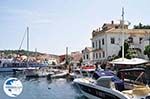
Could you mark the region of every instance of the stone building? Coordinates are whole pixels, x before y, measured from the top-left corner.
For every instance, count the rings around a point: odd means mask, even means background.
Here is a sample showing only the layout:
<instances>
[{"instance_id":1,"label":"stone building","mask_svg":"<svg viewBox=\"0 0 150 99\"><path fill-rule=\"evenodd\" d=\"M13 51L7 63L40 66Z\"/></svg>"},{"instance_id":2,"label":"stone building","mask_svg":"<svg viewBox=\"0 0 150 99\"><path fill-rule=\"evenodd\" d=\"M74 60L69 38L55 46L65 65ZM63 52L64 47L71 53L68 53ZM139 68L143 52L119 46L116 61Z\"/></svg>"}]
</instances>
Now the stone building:
<instances>
[{"instance_id":1,"label":"stone building","mask_svg":"<svg viewBox=\"0 0 150 99\"><path fill-rule=\"evenodd\" d=\"M105 24L101 27L103 28L98 28L97 30L93 30L92 35L91 42L92 40L93 56L93 60L96 64L96 62L101 62L105 61L109 58L116 55L117 56L121 48L122 44L122 37L129 42L131 50L132 49L136 49L138 51L139 55L139 57L146 58L143 53L145 46L149 44L150 30L150 29L129 29L127 24L124 25L124 29L122 30L120 23L116 24L115 24L113 20L111 23L103 23ZM124 36L122 35L124 32Z\"/></svg>"}]
</instances>

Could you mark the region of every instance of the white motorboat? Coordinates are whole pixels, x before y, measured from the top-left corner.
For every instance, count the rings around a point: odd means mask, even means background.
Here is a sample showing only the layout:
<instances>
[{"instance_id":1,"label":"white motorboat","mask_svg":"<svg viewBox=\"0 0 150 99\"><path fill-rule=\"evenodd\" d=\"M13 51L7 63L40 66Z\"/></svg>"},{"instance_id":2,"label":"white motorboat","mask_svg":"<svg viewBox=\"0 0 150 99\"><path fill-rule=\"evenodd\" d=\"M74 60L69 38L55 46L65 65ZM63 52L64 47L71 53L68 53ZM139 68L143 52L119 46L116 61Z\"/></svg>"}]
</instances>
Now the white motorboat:
<instances>
[{"instance_id":1,"label":"white motorboat","mask_svg":"<svg viewBox=\"0 0 150 99\"><path fill-rule=\"evenodd\" d=\"M27 78L28 77L47 77L49 75L55 74L54 73L50 71L48 67L39 67L35 69L29 68L24 71L24 72Z\"/></svg>"},{"instance_id":2,"label":"white motorboat","mask_svg":"<svg viewBox=\"0 0 150 99\"><path fill-rule=\"evenodd\" d=\"M90 99L150 99L150 88L148 86L142 85L138 85L132 84L133 88L132 86L131 89L125 89L125 87L124 82L114 75L113 76L107 75L107 74L103 72L101 76L99 77L94 77L98 79L88 78L78 78L73 81L76 86L77 84L77 86L83 95L84 95Z\"/></svg>"},{"instance_id":3,"label":"white motorboat","mask_svg":"<svg viewBox=\"0 0 150 99\"><path fill-rule=\"evenodd\" d=\"M96 69L95 65L85 65L87 66L83 66L80 68L73 69L73 70L70 74L69 72L70 78L75 79L76 78L87 77L91 77ZM102 70L102 69L101 68L101 70Z\"/></svg>"},{"instance_id":4,"label":"white motorboat","mask_svg":"<svg viewBox=\"0 0 150 99\"><path fill-rule=\"evenodd\" d=\"M55 69L51 70L53 71L53 74L48 76L50 76L50 78L59 78L64 77L68 75L68 70Z\"/></svg>"}]
</instances>

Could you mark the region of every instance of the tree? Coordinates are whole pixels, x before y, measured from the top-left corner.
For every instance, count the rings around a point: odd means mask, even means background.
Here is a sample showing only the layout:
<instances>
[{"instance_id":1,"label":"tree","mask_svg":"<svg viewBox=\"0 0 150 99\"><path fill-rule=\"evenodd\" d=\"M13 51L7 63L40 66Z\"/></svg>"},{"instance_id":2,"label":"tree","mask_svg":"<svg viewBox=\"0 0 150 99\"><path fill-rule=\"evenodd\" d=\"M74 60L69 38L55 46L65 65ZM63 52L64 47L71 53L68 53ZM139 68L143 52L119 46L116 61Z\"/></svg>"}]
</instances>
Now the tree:
<instances>
[{"instance_id":1,"label":"tree","mask_svg":"<svg viewBox=\"0 0 150 99\"><path fill-rule=\"evenodd\" d=\"M139 25L134 25L134 29L150 29L150 25L142 25L142 23L139 23Z\"/></svg>"},{"instance_id":2,"label":"tree","mask_svg":"<svg viewBox=\"0 0 150 99\"><path fill-rule=\"evenodd\" d=\"M132 57L137 57L138 56L135 50L131 49L128 49L126 54L125 57L129 59L134 58Z\"/></svg>"},{"instance_id":3,"label":"tree","mask_svg":"<svg viewBox=\"0 0 150 99\"><path fill-rule=\"evenodd\" d=\"M144 54L148 56L148 57L150 61L150 45L146 45L148 46L145 46Z\"/></svg>"},{"instance_id":4,"label":"tree","mask_svg":"<svg viewBox=\"0 0 150 99\"><path fill-rule=\"evenodd\" d=\"M124 55L126 56L128 52L129 48L129 46L128 42L125 41L124 44ZM118 54L119 57L122 57L122 45L121 48Z\"/></svg>"},{"instance_id":5,"label":"tree","mask_svg":"<svg viewBox=\"0 0 150 99\"><path fill-rule=\"evenodd\" d=\"M129 48L129 42L128 44L127 40L125 40L124 45L124 54L125 58L130 59L137 56L137 54L135 50ZM122 47L121 45L121 49L118 54L118 57L122 57Z\"/></svg>"}]
</instances>

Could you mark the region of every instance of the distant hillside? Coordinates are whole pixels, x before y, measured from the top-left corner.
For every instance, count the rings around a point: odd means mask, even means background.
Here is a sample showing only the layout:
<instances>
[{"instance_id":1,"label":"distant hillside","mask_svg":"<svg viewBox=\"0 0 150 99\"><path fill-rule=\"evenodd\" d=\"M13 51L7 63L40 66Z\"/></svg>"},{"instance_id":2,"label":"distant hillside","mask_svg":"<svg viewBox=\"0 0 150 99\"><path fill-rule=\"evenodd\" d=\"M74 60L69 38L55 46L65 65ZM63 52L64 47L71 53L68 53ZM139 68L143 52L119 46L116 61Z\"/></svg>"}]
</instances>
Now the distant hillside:
<instances>
[{"instance_id":1,"label":"distant hillside","mask_svg":"<svg viewBox=\"0 0 150 99\"><path fill-rule=\"evenodd\" d=\"M16 55L14 54L19 55L27 55L28 53L28 51L24 50L0 50L0 55L3 56ZM42 55L44 55L44 53L37 52L29 51L29 56Z\"/></svg>"}]
</instances>

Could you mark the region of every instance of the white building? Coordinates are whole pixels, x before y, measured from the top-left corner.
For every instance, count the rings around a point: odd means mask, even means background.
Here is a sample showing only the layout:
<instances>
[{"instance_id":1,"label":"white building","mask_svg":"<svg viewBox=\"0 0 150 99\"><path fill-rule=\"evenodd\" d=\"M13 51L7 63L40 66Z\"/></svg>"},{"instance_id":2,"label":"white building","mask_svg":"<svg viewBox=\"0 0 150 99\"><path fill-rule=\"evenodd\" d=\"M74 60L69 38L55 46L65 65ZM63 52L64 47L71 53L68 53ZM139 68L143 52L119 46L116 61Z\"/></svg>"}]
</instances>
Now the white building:
<instances>
[{"instance_id":1,"label":"white building","mask_svg":"<svg viewBox=\"0 0 150 99\"><path fill-rule=\"evenodd\" d=\"M83 64L92 64L93 62L93 56L92 47L86 47L84 48L86 49L82 50L82 54Z\"/></svg>"},{"instance_id":2,"label":"white building","mask_svg":"<svg viewBox=\"0 0 150 99\"><path fill-rule=\"evenodd\" d=\"M145 57L143 53L145 46L149 44L148 37L149 39L150 33L150 29L128 29L128 25L124 25L124 27L123 31L122 30L120 24L114 24L113 20L111 23L105 23L102 27L102 29L99 28L99 29L93 31L92 33L92 37L91 42L92 40L93 56L93 61L96 62L101 62L108 59L108 58L114 56L112 55L116 55L117 56L121 48L122 42L122 32L124 33L124 40L126 40L130 41L130 48L138 49L141 53L141 56L142 54L144 58Z\"/></svg>"}]
</instances>

